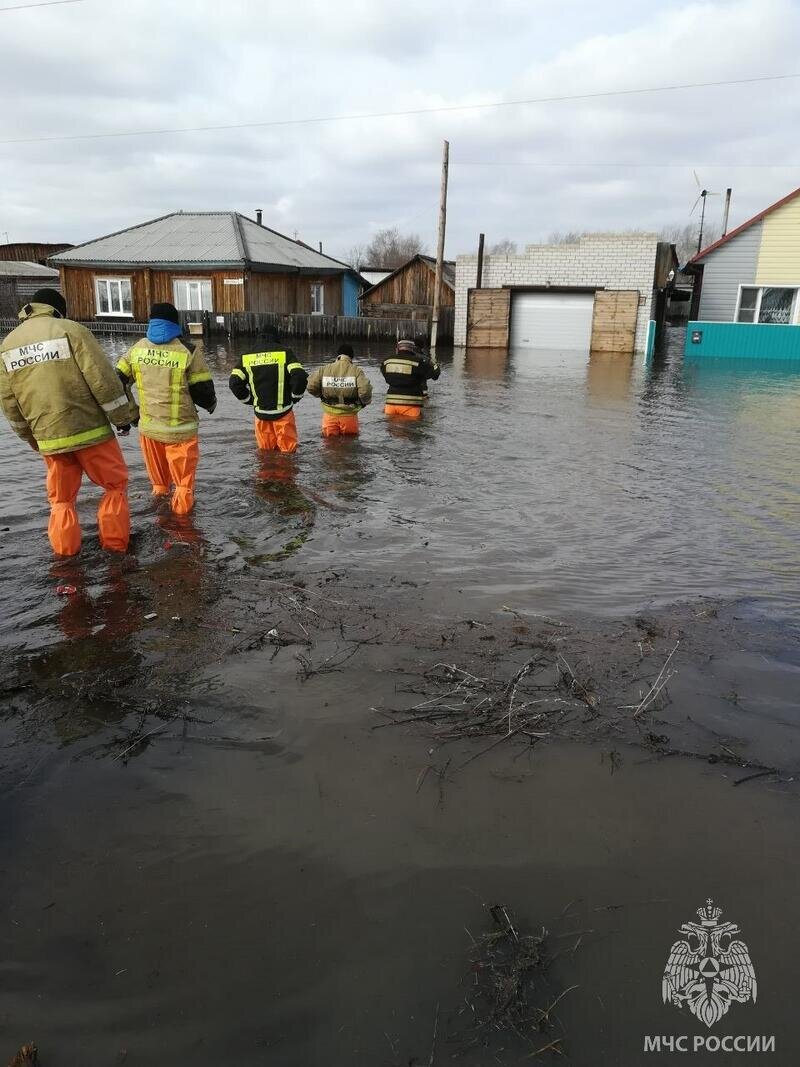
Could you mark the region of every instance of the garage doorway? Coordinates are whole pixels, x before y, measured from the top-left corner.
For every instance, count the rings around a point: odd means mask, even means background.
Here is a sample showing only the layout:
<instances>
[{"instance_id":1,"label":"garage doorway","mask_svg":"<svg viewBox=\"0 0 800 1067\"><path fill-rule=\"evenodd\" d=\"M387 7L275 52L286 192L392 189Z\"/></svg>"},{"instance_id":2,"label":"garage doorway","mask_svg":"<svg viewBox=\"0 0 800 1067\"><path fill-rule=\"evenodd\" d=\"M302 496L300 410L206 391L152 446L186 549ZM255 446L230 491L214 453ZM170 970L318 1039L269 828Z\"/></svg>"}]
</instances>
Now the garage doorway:
<instances>
[{"instance_id":1,"label":"garage doorway","mask_svg":"<svg viewBox=\"0 0 800 1067\"><path fill-rule=\"evenodd\" d=\"M589 292L516 292L512 293L510 343L512 348L533 348L557 351L580 351L588 353L591 346L595 293Z\"/></svg>"}]
</instances>

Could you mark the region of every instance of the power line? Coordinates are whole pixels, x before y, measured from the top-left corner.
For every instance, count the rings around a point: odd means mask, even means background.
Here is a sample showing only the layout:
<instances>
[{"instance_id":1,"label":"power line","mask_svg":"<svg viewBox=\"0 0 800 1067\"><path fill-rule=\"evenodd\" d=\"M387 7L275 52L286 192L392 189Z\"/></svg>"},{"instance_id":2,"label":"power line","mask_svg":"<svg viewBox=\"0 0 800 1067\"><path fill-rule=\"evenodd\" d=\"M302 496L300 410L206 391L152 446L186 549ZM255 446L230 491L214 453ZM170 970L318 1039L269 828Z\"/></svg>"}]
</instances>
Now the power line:
<instances>
[{"instance_id":1,"label":"power line","mask_svg":"<svg viewBox=\"0 0 800 1067\"><path fill-rule=\"evenodd\" d=\"M0 7L0 13L8 11L15 11L43 7L58 6L68 4L72 4L84 2L84 0L45 0L45 2L30 4L23 4L4 7Z\"/></svg>"},{"instance_id":2,"label":"power line","mask_svg":"<svg viewBox=\"0 0 800 1067\"><path fill-rule=\"evenodd\" d=\"M461 166L490 167L579 168L622 168L693 169L698 170L721 169L727 170L736 169L800 169L800 163L718 163L603 161L594 162L558 161L497 161L459 160L452 160L452 165Z\"/></svg>"},{"instance_id":3,"label":"power line","mask_svg":"<svg viewBox=\"0 0 800 1067\"><path fill-rule=\"evenodd\" d=\"M214 132L245 129L268 128L403 117L493 109L539 104L566 102L649 94L655 93L770 82L800 78L800 74L781 74L707 82L686 83L642 88L597 91L588 93L543 97L485 103L454 105L395 111L290 119L282 119L240 123L86 134L54 135L39 137L2 139L0 145L59 142L163 135L183 133ZM71 2L71 0L55 0L55 2Z\"/></svg>"}]
</instances>

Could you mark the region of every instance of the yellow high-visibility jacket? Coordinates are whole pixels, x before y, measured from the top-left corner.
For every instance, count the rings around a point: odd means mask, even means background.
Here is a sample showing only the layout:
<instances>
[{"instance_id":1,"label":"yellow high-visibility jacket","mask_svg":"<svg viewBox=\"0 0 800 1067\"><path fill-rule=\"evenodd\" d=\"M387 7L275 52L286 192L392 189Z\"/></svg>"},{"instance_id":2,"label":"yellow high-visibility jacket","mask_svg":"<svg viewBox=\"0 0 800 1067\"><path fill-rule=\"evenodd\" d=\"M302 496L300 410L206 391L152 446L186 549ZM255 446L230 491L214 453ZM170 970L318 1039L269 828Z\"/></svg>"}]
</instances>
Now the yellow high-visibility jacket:
<instances>
[{"instance_id":1,"label":"yellow high-visibility jacket","mask_svg":"<svg viewBox=\"0 0 800 1067\"><path fill-rule=\"evenodd\" d=\"M155 343L144 337L135 343L124 357L117 362L117 370L126 382L136 383L140 413L139 433L161 443L177 443L191 439L197 434L199 425L196 403L212 412L216 405L216 397L211 374L200 349L190 348L179 337L167 342Z\"/></svg>"},{"instance_id":2,"label":"yellow high-visibility jacket","mask_svg":"<svg viewBox=\"0 0 800 1067\"><path fill-rule=\"evenodd\" d=\"M66 453L100 443L113 435L111 423L120 427L134 422L138 415L136 405L131 402L105 353L89 330L75 322L61 317L47 304L29 303L18 313L21 323L0 344L0 404L7 419L17 434L44 454Z\"/></svg>"}]
</instances>

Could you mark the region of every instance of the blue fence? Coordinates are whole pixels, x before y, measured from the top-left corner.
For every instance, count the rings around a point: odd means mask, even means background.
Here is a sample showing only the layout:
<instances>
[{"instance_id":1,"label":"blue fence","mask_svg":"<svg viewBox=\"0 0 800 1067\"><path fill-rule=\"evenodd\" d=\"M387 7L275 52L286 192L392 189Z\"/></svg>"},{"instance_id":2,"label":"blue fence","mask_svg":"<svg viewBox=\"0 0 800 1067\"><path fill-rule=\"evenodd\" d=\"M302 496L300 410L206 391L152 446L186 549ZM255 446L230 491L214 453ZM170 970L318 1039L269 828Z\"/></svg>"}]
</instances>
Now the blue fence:
<instances>
[{"instance_id":1,"label":"blue fence","mask_svg":"<svg viewBox=\"0 0 800 1067\"><path fill-rule=\"evenodd\" d=\"M800 326L744 323L691 321L687 324L685 355L691 357L772 359L786 360L800 358Z\"/></svg>"}]
</instances>

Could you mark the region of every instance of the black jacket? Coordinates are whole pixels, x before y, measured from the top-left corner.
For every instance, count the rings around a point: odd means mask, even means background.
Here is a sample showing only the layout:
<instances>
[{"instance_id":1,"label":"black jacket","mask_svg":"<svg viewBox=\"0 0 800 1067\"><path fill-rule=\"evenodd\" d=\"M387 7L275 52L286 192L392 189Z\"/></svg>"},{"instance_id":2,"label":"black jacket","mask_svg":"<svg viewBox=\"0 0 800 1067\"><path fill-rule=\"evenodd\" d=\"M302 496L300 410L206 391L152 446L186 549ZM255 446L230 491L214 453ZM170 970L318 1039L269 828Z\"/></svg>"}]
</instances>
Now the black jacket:
<instances>
[{"instance_id":1,"label":"black jacket","mask_svg":"<svg viewBox=\"0 0 800 1067\"><path fill-rule=\"evenodd\" d=\"M229 386L234 395L243 402L253 406L257 417L266 420L277 419L291 411L293 404L301 398L307 385L308 375L291 350L282 350L257 352L242 355L230 376Z\"/></svg>"},{"instance_id":2,"label":"black jacket","mask_svg":"<svg viewBox=\"0 0 800 1067\"><path fill-rule=\"evenodd\" d=\"M399 352L383 360L381 364L381 372L389 387L385 403L407 406L423 406L427 394L427 380L437 380L440 375L440 367L431 357L415 352Z\"/></svg>"}]
</instances>

